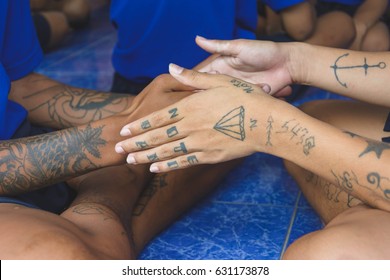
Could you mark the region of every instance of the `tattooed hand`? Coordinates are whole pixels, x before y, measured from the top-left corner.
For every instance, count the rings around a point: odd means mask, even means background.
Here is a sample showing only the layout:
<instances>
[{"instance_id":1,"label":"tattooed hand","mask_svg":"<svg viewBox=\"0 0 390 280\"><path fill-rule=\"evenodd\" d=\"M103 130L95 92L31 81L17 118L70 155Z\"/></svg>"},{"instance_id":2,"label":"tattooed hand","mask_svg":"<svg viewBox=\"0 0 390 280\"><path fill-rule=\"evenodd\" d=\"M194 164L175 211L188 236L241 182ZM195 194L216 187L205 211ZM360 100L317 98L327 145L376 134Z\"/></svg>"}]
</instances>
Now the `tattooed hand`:
<instances>
[{"instance_id":1,"label":"tattooed hand","mask_svg":"<svg viewBox=\"0 0 390 280\"><path fill-rule=\"evenodd\" d=\"M198 36L196 39L197 44L208 52L220 55L199 70L201 72L217 73L229 75L239 78L251 83L259 85L266 92L281 97L291 94L291 88L288 86L293 82L286 65L289 53L283 51L282 45L271 42L250 40L234 40L230 41L212 40L208 40Z\"/></svg>"},{"instance_id":2,"label":"tattooed hand","mask_svg":"<svg viewBox=\"0 0 390 280\"><path fill-rule=\"evenodd\" d=\"M184 69L171 64L170 69L172 75L182 82L195 88L203 90L194 94L171 106L129 124L124 127L121 132L122 136L133 136L129 139L116 144L116 151L123 154L130 153L126 161L133 164L154 162L149 169L153 172L163 172L179 168L183 168L198 164L222 162L248 155L262 149L261 144L266 145L267 137L260 137L261 133L257 122L267 123L267 110L259 108L259 104L265 105L261 108L272 108L276 99L271 97L256 86L228 76L206 74ZM256 119L260 116L261 120Z\"/></svg>"}]
</instances>

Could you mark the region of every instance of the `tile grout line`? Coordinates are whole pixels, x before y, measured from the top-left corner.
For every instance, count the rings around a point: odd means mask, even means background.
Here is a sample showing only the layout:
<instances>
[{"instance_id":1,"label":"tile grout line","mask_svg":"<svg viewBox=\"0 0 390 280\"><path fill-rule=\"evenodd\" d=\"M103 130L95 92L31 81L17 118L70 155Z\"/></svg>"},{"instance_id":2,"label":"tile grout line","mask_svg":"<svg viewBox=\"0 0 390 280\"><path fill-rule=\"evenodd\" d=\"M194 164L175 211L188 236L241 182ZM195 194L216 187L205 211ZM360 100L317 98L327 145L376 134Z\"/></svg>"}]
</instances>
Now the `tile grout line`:
<instances>
[{"instance_id":1,"label":"tile grout line","mask_svg":"<svg viewBox=\"0 0 390 280\"><path fill-rule=\"evenodd\" d=\"M297 197L296 202L294 206L294 210L291 218L284 242L279 259L281 259L287 247L288 242L291 234L292 229L296 216L301 195L302 194L301 191L300 191Z\"/></svg>"},{"instance_id":2,"label":"tile grout line","mask_svg":"<svg viewBox=\"0 0 390 280\"><path fill-rule=\"evenodd\" d=\"M73 57L82 53L88 48L97 44L103 42L108 38L112 36L112 34L108 34L102 38L99 39L92 43L80 48L79 50L68 55L59 60L58 60L53 63L49 64L43 68L40 68L39 71L43 71L46 69L56 65L65 61Z\"/></svg>"}]
</instances>

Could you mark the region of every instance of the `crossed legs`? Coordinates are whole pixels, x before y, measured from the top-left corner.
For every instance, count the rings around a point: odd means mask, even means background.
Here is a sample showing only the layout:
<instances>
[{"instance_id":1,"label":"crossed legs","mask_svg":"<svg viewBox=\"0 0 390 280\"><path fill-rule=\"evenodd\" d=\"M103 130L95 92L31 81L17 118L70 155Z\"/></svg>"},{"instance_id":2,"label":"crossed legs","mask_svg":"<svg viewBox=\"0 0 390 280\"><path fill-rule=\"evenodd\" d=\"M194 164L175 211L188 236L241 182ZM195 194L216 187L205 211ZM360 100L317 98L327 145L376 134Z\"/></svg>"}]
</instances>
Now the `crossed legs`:
<instances>
[{"instance_id":1,"label":"crossed legs","mask_svg":"<svg viewBox=\"0 0 390 280\"><path fill-rule=\"evenodd\" d=\"M390 213L382 210L372 208L364 204L359 200L343 191L336 185L290 162L285 162L287 169L294 178L305 196L324 222L326 227L318 231L307 234L294 242L286 251L284 255L284 259L390 259ZM383 132L383 127L389 111L387 108L350 101L325 100L312 102L303 106L302 110L315 117L342 129L362 136L380 141L382 137L389 137L390 133Z\"/></svg>"}]
</instances>

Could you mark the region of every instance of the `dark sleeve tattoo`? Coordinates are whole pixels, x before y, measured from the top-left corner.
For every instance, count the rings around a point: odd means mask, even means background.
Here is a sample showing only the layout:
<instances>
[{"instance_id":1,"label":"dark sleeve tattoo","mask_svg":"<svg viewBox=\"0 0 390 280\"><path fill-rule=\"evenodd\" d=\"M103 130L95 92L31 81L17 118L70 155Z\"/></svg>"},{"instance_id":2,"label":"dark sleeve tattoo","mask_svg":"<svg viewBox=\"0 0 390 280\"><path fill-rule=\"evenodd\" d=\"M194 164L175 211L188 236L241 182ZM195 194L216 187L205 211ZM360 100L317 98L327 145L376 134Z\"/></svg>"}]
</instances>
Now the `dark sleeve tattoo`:
<instances>
[{"instance_id":1,"label":"dark sleeve tattoo","mask_svg":"<svg viewBox=\"0 0 390 280\"><path fill-rule=\"evenodd\" d=\"M367 76L369 68L373 68L382 69L386 68L386 63L382 61L376 64L368 64L366 58L364 58L364 63L360 65L340 65L342 60L348 56L349 56L349 53L345 53L336 59L334 64L330 66L333 69L335 77L338 83L342 86L346 88L348 88L347 83L342 81L341 74L342 70L348 70L360 68L365 71L364 72L365 76Z\"/></svg>"},{"instance_id":2,"label":"dark sleeve tattoo","mask_svg":"<svg viewBox=\"0 0 390 280\"><path fill-rule=\"evenodd\" d=\"M74 128L36 136L15 140L5 141L0 143L0 167L1 193L11 195L26 192L34 189L41 188L68 178L72 176L82 174L86 172L101 167L94 164L93 158L101 158L100 147L106 146L106 142L101 136L103 127L94 127L87 125L84 129Z\"/></svg>"},{"instance_id":3,"label":"dark sleeve tattoo","mask_svg":"<svg viewBox=\"0 0 390 280\"><path fill-rule=\"evenodd\" d=\"M102 119L122 112L129 107L129 102L128 95L107 93L84 89L75 88L63 85L57 85L24 97L27 102L34 99L33 103L38 105L28 109L30 116L36 115L40 120L39 125L57 128L66 128L88 123L94 121ZM50 94L48 98L48 91Z\"/></svg>"}]
</instances>

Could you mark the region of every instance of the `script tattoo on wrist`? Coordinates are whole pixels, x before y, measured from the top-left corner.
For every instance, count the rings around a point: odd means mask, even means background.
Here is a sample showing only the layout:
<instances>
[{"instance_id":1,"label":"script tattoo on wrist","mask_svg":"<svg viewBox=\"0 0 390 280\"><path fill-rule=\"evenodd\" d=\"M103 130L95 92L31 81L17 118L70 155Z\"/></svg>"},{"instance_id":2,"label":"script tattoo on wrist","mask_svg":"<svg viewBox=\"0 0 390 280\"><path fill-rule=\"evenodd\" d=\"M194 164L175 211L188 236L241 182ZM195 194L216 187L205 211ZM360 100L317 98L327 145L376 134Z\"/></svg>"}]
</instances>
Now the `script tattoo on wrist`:
<instances>
[{"instance_id":1,"label":"script tattoo on wrist","mask_svg":"<svg viewBox=\"0 0 390 280\"><path fill-rule=\"evenodd\" d=\"M230 81L232 85L238 88L241 88L244 92L248 93L252 93L254 91L253 86L240 80L234 79L233 79Z\"/></svg>"},{"instance_id":2,"label":"script tattoo on wrist","mask_svg":"<svg viewBox=\"0 0 390 280\"><path fill-rule=\"evenodd\" d=\"M340 79L340 74L341 70L348 70L362 68L364 71L366 77L370 68L376 68L381 70L385 68L386 68L386 63L382 61L376 64L373 64L369 65L366 58L364 58L364 63L360 65L352 65L340 66L340 61L349 56L349 53L345 53L336 59L334 64L330 66L333 69L335 77L338 83L342 86L346 88L348 88L347 83L342 81L341 77Z\"/></svg>"},{"instance_id":3,"label":"script tattoo on wrist","mask_svg":"<svg viewBox=\"0 0 390 280\"><path fill-rule=\"evenodd\" d=\"M309 155L311 150L315 147L315 138L314 136L310 134L309 130L301 125L297 120L293 119L287 121L282 125L281 130L277 131L277 133L282 133L290 135L290 141L294 141L297 145L302 145L304 155L308 156Z\"/></svg>"},{"instance_id":4,"label":"script tattoo on wrist","mask_svg":"<svg viewBox=\"0 0 390 280\"><path fill-rule=\"evenodd\" d=\"M230 137L238 140L243 141L245 140L245 130L244 126L245 116L245 110L243 106L241 106L232 110L225 115L214 125L214 129Z\"/></svg>"}]
</instances>

